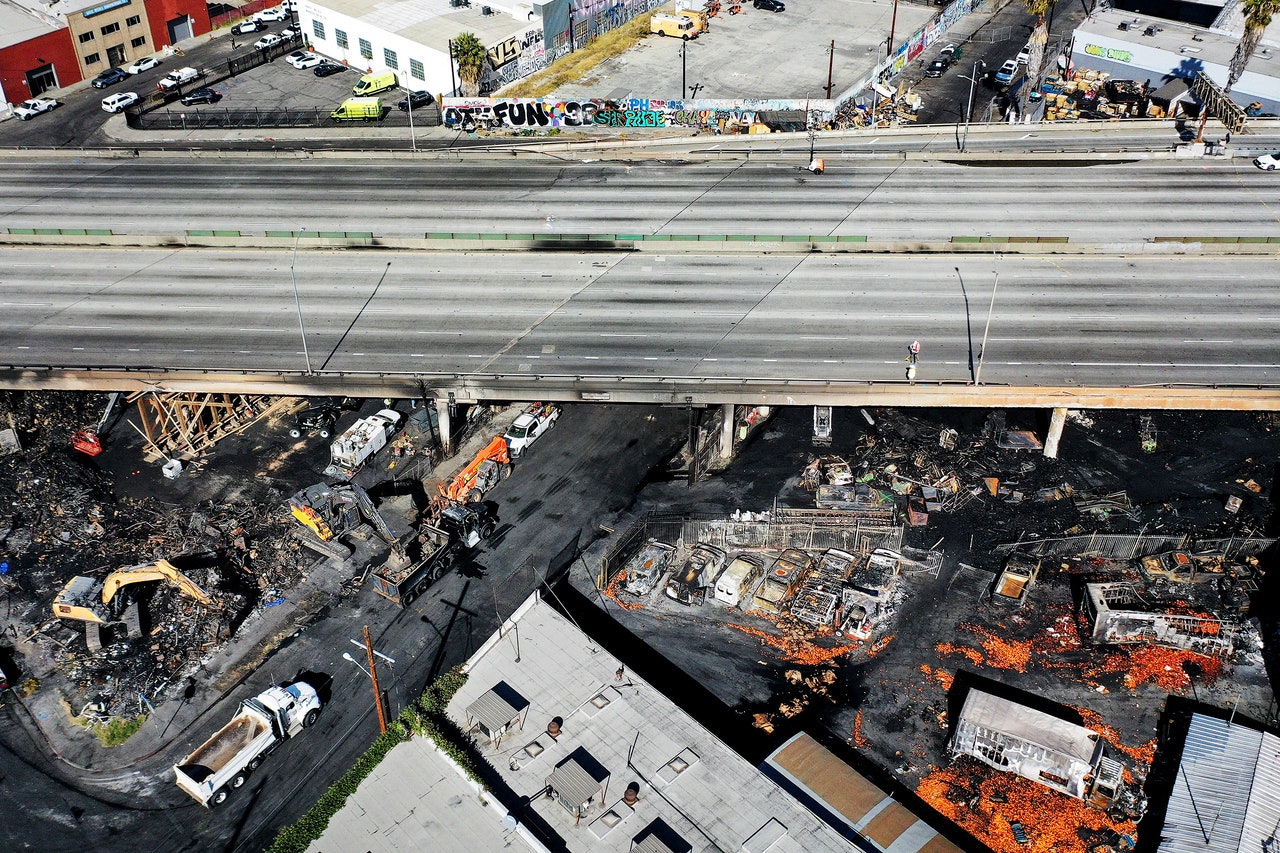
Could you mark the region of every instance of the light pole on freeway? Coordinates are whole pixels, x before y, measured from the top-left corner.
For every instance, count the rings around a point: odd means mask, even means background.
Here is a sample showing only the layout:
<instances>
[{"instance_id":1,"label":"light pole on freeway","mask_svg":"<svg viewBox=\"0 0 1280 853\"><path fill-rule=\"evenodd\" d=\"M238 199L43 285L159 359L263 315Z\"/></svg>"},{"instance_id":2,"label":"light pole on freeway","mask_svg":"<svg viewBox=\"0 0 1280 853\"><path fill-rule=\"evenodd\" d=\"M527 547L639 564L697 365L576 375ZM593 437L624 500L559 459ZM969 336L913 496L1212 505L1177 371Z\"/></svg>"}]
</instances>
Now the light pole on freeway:
<instances>
[{"instance_id":1,"label":"light pole on freeway","mask_svg":"<svg viewBox=\"0 0 1280 853\"><path fill-rule=\"evenodd\" d=\"M313 375L307 342L295 270L297 251L301 235L305 229L301 229L295 233L295 243L291 261L290 270L299 324L307 375Z\"/></svg>"}]
</instances>

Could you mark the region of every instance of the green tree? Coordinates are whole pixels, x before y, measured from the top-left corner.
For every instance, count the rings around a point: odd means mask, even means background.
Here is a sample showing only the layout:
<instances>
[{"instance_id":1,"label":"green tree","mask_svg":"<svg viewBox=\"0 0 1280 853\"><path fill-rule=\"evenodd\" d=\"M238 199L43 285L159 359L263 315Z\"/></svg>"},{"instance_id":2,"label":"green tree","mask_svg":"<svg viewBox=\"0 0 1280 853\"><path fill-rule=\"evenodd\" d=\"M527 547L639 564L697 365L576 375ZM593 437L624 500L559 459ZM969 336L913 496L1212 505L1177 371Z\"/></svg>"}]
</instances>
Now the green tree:
<instances>
[{"instance_id":1,"label":"green tree","mask_svg":"<svg viewBox=\"0 0 1280 853\"><path fill-rule=\"evenodd\" d=\"M480 40L474 33L466 32L453 39L453 51L462 83L463 95L473 97L478 94L478 83L488 61L488 53Z\"/></svg>"},{"instance_id":2,"label":"green tree","mask_svg":"<svg viewBox=\"0 0 1280 853\"><path fill-rule=\"evenodd\" d=\"M1026 11L1036 19L1036 25L1028 41L1029 48L1026 74L1027 78L1021 87L1018 100L1018 117L1026 115L1031 94L1040 90L1046 56L1045 51L1048 39L1048 29L1047 18L1054 5L1053 0L1023 0Z\"/></svg>"},{"instance_id":3,"label":"green tree","mask_svg":"<svg viewBox=\"0 0 1280 853\"><path fill-rule=\"evenodd\" d=\"M1270 23L1274 14L1280 11L1280 0L1242 0L1245 27L1228 66L1228 78L1223 92L1228 94L1244 72L1264 32ZM1203 142L1203 135L1208 117L1208 111L1202 108L1197 135L1197 142Z\"/></svg>"}]
</instances>

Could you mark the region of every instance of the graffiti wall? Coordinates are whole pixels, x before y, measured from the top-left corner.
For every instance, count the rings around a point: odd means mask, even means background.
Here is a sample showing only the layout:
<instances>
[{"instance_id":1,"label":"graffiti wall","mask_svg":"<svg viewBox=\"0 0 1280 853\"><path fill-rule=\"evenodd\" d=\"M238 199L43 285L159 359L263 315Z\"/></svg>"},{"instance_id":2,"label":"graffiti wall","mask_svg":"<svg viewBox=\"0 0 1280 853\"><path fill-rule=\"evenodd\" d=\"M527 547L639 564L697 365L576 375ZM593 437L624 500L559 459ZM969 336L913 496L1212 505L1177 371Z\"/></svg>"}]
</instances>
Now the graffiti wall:
<instances>
[{"instance_id":1,"label":"graffiti wall","mask_svg":"<svg viewBox=\"0 0 1280 853\"><path fill-rule=\"evenodd\" d=\"M477 126L518 128L660 128L665 127L716 128L726 125L748 125L756 123L761 112L799 111L808 115L809 124L816 124L830 120L834 101L805 99L737 99L733 100L632 98L615 100L603 99L564 100L550 98L530 99L482 98L444 98L442 102L443 120L447 126Z\"/></svg>"}]
</instances>

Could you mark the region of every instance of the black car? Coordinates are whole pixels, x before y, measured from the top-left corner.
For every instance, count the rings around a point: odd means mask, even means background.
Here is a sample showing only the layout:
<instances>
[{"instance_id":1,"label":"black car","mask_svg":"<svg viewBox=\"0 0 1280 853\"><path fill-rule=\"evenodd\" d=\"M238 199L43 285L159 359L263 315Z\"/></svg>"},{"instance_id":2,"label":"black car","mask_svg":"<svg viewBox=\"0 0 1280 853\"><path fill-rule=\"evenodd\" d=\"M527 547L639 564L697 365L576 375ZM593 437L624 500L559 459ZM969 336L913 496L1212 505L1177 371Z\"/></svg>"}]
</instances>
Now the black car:
<instances>
[{"instance_id":1,"label":"black car","mask_svg":"<svg viewBox=\"0 0 1280 853\"><path fill-rule=\"evenodd\" d=\"M777 12L785 11L785 4L779 0L754 0L754 8Z\"/></svg>"},{"instance_id":2,"label":"black car","mask_svg":"<svg viewBox=\"0 0 1280 853\"><path fill-rule=\"evenodd\" d=\"M200 88L192 91L182 97L179 101L184 105L211 104L215 103L221 99L222 95L214 90L209 88Z\"/></svg>"},{"instance_id":3,"label":"black car","mask_svg":"<svg viewBox=\"0 0 1280 853\"><path fill-rule=\"evenodd\" d=\"M121 68L117 67L113 67L101 73L91 81L91 85L95 88L101 89L118 83L129 78L131 76Z\"/></svg>"},{"instance_id":4,"label":"black car","mask_svg":"<svg viewBox=\"0 0 1280 853\"><path fill-rule=\"evenodd\" d=\"M937 59L932 62L925 71L925 76L933 78L942 76L944 72L948 69L949 63L944 59Z\"/></svg>"},{"instance_id":5,"label":"black car","mask_svg":"<svg viewBox=\"0 0 1280 853\"><path fill-rule=\"evenodd\" d=\"M346 71L347 67L339 63L326 62L316 67L313 73L318 77L325 77Z\"/></svg>"},{"instance_id":6,"label":"black car","mask_svg":"<svg viewBox=\"0 0 1280 853\"><path fill-rule=\"evenodd\" d=\"M397 106L399 110L407 112L410 108L415 109L432 104L434 99L431 93L425 90L411 92L405 99L398 102Z\"/></svg>"},{"instance_id":7,"label":"black car","mask_svg":"<svg viewBox=\"0 0 1280 853\"><path fill-rule=\"evenodd\" d=\"M330 438L342 408L334 403L324 402L307 407L299 412L296 418L294 426L289 431L290 436L294 438L301 438L304 434L317 434L322 438Z\"/></svg>"},{"instance_id":8,"label":"black car","mask_svg":"<svg viewBox=\"0 0 1280 853\"><path fill-rule=\"evenodd\" d=\"M266 22L254 20L247 20L233 26L230 31L236 35L249 34L268 29L268 25Z\"/></svg>"}]
</instances>

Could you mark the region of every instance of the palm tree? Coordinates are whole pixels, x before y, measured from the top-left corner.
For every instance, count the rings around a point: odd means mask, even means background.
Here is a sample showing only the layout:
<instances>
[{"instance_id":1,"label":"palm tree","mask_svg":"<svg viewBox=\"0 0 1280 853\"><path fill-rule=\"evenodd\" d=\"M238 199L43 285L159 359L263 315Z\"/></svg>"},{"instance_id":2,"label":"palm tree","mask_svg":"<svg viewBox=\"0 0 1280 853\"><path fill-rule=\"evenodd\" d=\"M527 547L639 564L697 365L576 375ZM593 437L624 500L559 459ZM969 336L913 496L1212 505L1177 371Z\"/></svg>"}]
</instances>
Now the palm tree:
<instances>
[{"instance_id":1,"label":"palm tree","mask_svg":"<svg viewBox=\"0 0 1280 853\"><path fill-rule=\"evenodd\" d=\"M1274 14L1280 11L1280 0L1242 0L1245 29L1230 62L1228 78L1224 91L1229 92L1242 75L1257 46L1259 40L1270 23Z\"/></svg>"},{"instance_id":2,"label":"palm tree","mask_svg":"<svg viewBox=\"0 0 1280 853\"><path fill-rule=\"evenodd\" d=\"M1031 93L1039 91L1045 57L1045 49L1048 39L1048 30L1047 17L1054 6L1054 0L1022 0L1028 12L1036 18L1036 25L1028 40L1029 56L1027 63L1027 77L1021 88L1018 101L1019 109L1018 116L1025 116Z\"/></svg>"},{"instance_id":3,"label":"palm tree","mask_svg":"<svg viewBox=\"0 0 1280 853\"><path fill-rule=\"evenodd\" d=\"M1229 63L1227 81L1223 91L1228 94L1244 72L1265 30L1271 22L1273 14L1280 12L1280 0L1242 0L1241 4L1244 12L1244 31ZM1197 136L1197 141L1203 141L1203 133L1208 117L1208 111L1202 107Z\"/></svg>"},{"instance_id":4,"label":"palm tree","mask_svg":"<svg viewBox=\"0 0 1280 853\"><path fill-rule=\"evenodd\" d=\"M463 32L452 41L454 57L458 65L458 70L462 83L463 95L475 97L478 93L478 82L484 71L489 56L482 43L474 33Z\"/></svg>"}]
</instances>

